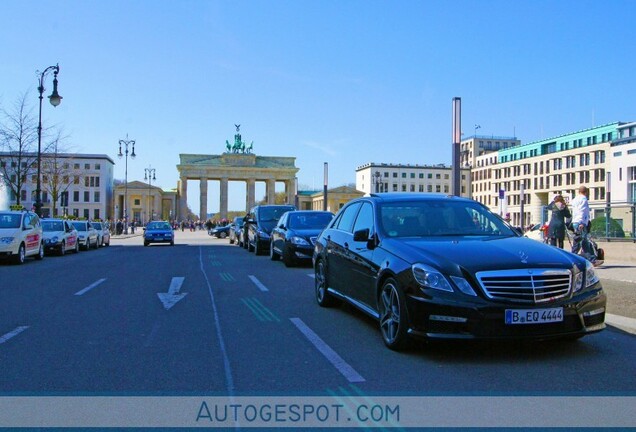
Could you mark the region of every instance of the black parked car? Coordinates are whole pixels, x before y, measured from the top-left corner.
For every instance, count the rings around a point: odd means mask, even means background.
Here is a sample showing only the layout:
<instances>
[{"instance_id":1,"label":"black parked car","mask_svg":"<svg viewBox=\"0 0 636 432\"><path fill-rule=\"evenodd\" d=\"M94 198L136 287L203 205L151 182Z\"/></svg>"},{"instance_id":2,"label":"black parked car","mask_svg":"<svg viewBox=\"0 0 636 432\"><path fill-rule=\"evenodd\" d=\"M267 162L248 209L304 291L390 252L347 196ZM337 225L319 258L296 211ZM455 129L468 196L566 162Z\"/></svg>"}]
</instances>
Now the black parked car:
<instances>
[{"instance_id":1,"label":"black parked car","mask_svg":"<svg viewBox=\"0 0 636 432\"><path fill-rule=\"evenodd\" d=\"M252 208L249 214L244 218L244 230L243 241L249 252L254 251L256 255L261 255L264 251L268 251L270 246L270 233L278 221L282 214L288 211L296 210L295 206L287 205L259 205Z\"/></svg>"},{"instance_id":2,"label":"black parked car","mask_svg":"<svg viewBox=\"0 0 636 432\"><path fill-rule=\"evenodd\" d=\"M231 227L230 225L227 225L223 226L218 226L209 229L208 234L211 236L223 239L229 236L230 235Z\"/></svg>"},{"instance_id":3,"label":"black parked car","mask_svg":"<svg viewBox=\"0 0 636 432\"><path fill-rule=\"evenodd\" d=\"M282 258L284 264L288 267L295 265L298 260L311 260L313 253L314 245L318 235L331 221L334 216L331 212L323 211L290 211L282 215L278 222L277 226L272 230L270 246L270 257L273 261Z\"/></svg>"},{"instance_id":4,"label":"black parked car","mask_svg":"<svg viewBox=\"0 0 636 432\"><path fill-rule=\"evenodd\" d=\"M236 243L236 244L240 245L239 241L240 233L243 228L243 217L235 217L233 221L230 225L229 238L229 243L232 244Z\"/></svg>"},{"instance_id":5,"label":"black parked car","mask_svg":"<svg viewBox=\"0 0 636 432\"><path fill-rule=\"evenodd\" d=\"M576 339L604 328L606 298L592 264L578 255L519 236L510 226L480 203L465 198L431 194L386 194L357 199L347 204L318 238L313 257L315 272L315 297L320 306L329 306L336 299L343 299L379 320L381 336L390 349L403 348L410 338L495 339L523 338L538 339L559 338Z\"/></svg>"}]
</instances>

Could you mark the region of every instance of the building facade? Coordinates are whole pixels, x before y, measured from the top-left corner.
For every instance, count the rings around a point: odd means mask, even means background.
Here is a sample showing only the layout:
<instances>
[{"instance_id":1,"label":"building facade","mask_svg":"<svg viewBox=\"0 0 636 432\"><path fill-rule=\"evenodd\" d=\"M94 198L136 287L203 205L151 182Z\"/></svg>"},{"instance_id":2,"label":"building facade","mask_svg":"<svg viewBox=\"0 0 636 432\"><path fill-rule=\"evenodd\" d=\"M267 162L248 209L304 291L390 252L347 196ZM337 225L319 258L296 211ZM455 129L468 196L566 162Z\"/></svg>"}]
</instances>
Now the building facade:
<instances>
[{"instance_id":1,"label":"building facade","mask_svg":"<svg viewBox=\"0 0 636 432\"><path fill-rule=\"evenodd\" d=\"M364 196L364 192L361 191L348 186L341 186L327 190L327 210L335 214L348 202L354 199ZM323 210L325 201L324 191L320 190L321 191L298 191L297 200L297 208L300 210Z\"/></svg>"},{"instance_id":2,"label":"building facade","mask_svg":"<svg viewBox=\"0 0 636 432\"><path fill-rule=\"evenodd\" d=\"M371 162L360 166L356 169L356 189L365 193L401 192L452 193L452 168L443 164L435 165L419 165L376 163ZM470 196L470 169L461 169L461 196Z\"/></svg>"},{"instance_id":3,"label":"building facade","mask_svg":"<svg viewBox=\"0 0 636 432\"><path fill-rule=\"evenodd\" d=\"M517 146L521 144L520 140L516 139L516 137L511 137L488 135L476 135L475 135L462 139L460 145L460 162L462 167L475 167L477 158L480 156L501 150L503 150Z\"/></svg>"},{"instance_id":4,"label":"building facade","mask_svg":"<svg viewBox=\"0 0 636 432\"><path fill-rule=\"evenodd\" d=\"M46 153L41 155L41 187L42 217L49 217L69 215L86 219L107 219L113 217L113 190L114 162L109 156L100 154ZM4 182L9 204L17 204L19 195L19 203L26 208L34 208L36 200L37 180L37 154L33 153L20 154L4 152L0 154L0 172ZM17 181L18 175L21 181Z\"/></svg>"},{"instance_id":5,"label":"building facade","mask_svg":"<svg viewBox=\"0 0 636 432\"><path fill-rule=\"evenodd\" d=\"M615 122L608 124L477 156L472 171L472 197L503 216L509 216L513 225L522 226L544 222L548 217L545 208L557 193L563 195L567 201L574 197L579 186L586 185L590 190L589 201L595 217L602 216L609 205L624 203L626 208L633 204L636 193L636 124ZM633 219L625 211L611 215L629 232L633 232ZM614 194L608 203L610 187ZM523 216L520 211L523 205Z\"/></svg>"},{"instance_id":6,"label":"building facade","mask_svg":"<svg viewBox=\"0 0 636 432\"><path fill-rule=\"evenodd\" d=\"M119 184L115 187L114 200L114 214L116 219L124 219L124 210L125 208L131 221L135 221L136 224L145 224L152 220L172 220L176 218L177 212L177 190L165 191L156 186L138 181L134 181L127 184L123 183ZM124 200L127 200L127 205L124 205Z\"/></svg>"}]
</instances>

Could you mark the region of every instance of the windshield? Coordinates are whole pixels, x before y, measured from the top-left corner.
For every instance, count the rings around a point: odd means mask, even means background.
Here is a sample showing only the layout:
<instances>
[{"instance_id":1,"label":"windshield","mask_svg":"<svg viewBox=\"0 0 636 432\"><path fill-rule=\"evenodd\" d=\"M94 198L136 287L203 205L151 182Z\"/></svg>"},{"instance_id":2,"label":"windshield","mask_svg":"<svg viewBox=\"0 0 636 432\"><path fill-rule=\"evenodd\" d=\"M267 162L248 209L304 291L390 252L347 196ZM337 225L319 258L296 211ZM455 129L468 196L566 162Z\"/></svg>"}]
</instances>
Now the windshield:
<instances>
[{"instance_id":1,"label":"windshield","mask_svg":"<svg viewBox=\"0 0 636 432\"><path fill-rule=\"evenodd\" d=\"M87 223L83 222L72 222L72 224L76 229L78 231L83 231L83 232L87 231Z\"/></svg>"},{"instance_id":2,"label":"windshield","mask_svg":"<svg viewBox=\"0 0 636 432\"><path fill-rule=\"evenodd\" d=\"M0 228L19 228L20 226L21 215L15 214L1 214L0 217Z\"/></svg>"},{"instance_id":3,"label":"windshield","mask_svg":"<svg viewBox=\"0 0 636 432\"><path fill-rule=\"evenodd\" d=\"M430 201L394 202L382 204L380 212L380 224L383 231L388 237L430 237L453 236L513 236L517 235L499 217L474 201L431 200Z\"/></svg>"},{"instance_id":4,"label":"windshield","mask_svg":"<svg viewBox=\"0 0 636 432\"><path fill-rule=\"evenodd\" d=\"M102 224L97 222L93 222L92 224L93 228L95 228L97 230L102 230Z\"/></svg>"},{"instance_id":5,"label":"windshield","mask_svg":"<svg viewBox=\"0 0 636 432\"><path fill-rule=\"evenodd\" d=\"M258 217L260 222L265 222L272 221L277 222L280 218L285 212L295 210L295 207L285 206L279 206L275 207L262 207L259 211Z\"/></svg>"},{"instance_id":6,"label":"windshield","mask_svg":"<svg viewBox=\"0 0 636 432\"><path fill-rule=\"evenodd\" d=\"M166 222L152 222L147 225L147 230L171 230L171 229L170 225Z\"/></svg>"},{"instance_id":7,"label":"windshield","mask_svg":"<svg viewBox=\"0 0 636 432\"><path fill-rule=\"evenodd\" d=\"M289 214L288 227L294 229L324 229L333 218L333 214L329 213L310 213L300 212Z\"/></svg>"},{"instance_id":8,"label":"windshield","mask_svg":"<svg viewBox=\"0 0 636 432\"><path fill-rule=\"evenodd\" d=\"M61 231L65 231L63 222L59 221L42 221L42 225L43 231L48 232Z\"/></svg>"}]
</instances>

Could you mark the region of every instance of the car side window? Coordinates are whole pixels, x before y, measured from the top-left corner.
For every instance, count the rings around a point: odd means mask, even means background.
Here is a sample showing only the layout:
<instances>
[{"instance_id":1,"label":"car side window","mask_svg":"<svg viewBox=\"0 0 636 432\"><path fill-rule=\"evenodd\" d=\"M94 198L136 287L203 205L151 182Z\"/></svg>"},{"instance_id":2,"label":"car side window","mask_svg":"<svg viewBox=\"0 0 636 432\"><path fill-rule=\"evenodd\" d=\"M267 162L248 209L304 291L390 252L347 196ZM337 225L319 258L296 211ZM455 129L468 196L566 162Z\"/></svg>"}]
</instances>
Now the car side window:
<instances>
[{"instance_id":1,"label":"car side window","mask_svg":"<svg viewBox=\"0 0 636 432\"><path fill-rule=\"evenodd\" d=\"M31 218L29 214L25 214L23 220L23 229L30 228L31 226Z\"/></svg>"},{"instance_id":2,"label":"car side window","mask_svg":"<svg viewBox=\"0 0 636 432\"><path fill-rule=\"evenodd\" d=\"M362 206L358 214L354 225L353 232L365 229L369 229L369 235L371 236L374 232L374 217L373 208L371 203L365 202Z\"/></svg>"},{"instance_id":3,"label":"car side window","mask_svg":"<svg viewBox=\"0 0 636 432\"><path fill-rule=\"evenodd\" d=\"M354 203L345 208L337 223L336 228L343 231L352 232L352 228L357 214L359 209L360 209L361 203Z\"/></svg>"},{"instance_id":4,"label":"car side window","mask_svg":"<svg viewBox=\"0 0 636 432\"><path fill-rule=\"evenodd\" d=\"M287 225L288 214L286 212L280 219L278 223L278 227L282 227Z\"/></svg>"}]
</instances>

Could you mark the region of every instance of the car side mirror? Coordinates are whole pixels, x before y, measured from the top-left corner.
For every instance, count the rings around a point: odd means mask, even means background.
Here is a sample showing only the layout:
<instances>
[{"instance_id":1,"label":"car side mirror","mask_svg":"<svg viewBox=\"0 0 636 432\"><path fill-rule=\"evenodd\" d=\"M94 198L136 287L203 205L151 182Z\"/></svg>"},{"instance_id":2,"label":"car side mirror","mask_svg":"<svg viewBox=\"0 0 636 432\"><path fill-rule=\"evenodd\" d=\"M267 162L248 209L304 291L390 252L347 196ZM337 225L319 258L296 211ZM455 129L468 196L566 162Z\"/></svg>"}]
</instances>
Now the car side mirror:
<instances>
[{"instance_id":1,"label":"car side mirror","mask_svg":"<svg viewBox=\"0 0 636 432\"><path fill-rule=\"evenodd\" d=\"M368 228L366 229L359 230L354 232L353 240L357 242L365 242L369 240L369 237L370 231Z\"/></svg>"}]
</instances>

